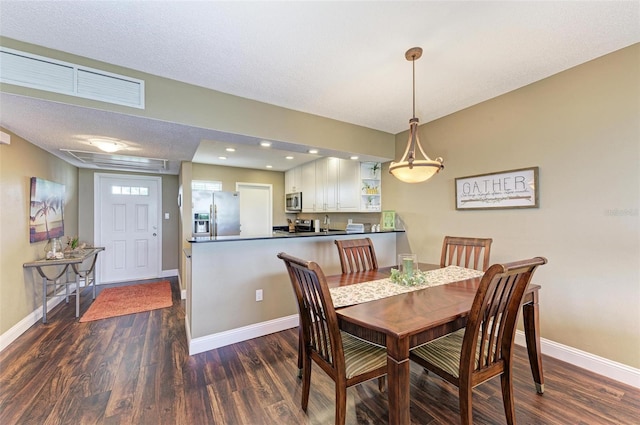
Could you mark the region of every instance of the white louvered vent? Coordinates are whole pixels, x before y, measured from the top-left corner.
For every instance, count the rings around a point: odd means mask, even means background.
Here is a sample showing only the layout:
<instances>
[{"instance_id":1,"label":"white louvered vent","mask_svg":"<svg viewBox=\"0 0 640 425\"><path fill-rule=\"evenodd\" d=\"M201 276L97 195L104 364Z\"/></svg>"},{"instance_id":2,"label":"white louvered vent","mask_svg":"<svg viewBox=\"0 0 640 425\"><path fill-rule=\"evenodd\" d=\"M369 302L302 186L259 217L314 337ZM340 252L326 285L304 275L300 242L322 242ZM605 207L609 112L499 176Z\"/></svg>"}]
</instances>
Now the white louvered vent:
<instances>
[{"instance_id":1,"label":"white louvered vent","mask_svg":"<svg viewBox=\"0 0 640 425\"><path fill-rule=\"evenodd\" d=\"M85 98L144 109L144 81L103 71L6 48L0 46L0 82L65 94Z\"/></svg>"}]
</instances>

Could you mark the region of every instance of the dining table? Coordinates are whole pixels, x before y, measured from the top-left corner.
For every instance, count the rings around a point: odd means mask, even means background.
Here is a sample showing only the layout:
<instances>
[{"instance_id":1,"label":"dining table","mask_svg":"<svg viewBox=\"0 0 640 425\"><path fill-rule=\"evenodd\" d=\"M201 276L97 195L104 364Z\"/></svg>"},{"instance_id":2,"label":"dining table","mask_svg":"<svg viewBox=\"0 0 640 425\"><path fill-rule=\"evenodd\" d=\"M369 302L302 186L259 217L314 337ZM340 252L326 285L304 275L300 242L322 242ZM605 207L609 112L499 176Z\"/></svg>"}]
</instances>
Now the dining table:
<instances>
[{"instance_id":1,"label":"dining table","mask_svg":"<svg viewBox=\"0 0 640 425\"><path fill-rule=\"evenodd\" d=\"M478 276L437 285L350 305L336 305L336 313L342 330L387 348L387 365L389 424L398 425L410 425L410 366L409 353L411 349L464 327L482 276ZM543 394L544 388L540 346L538 294L540 285L530 284L525 294L522 305L524 330L528 356L537 392ZM374 270L326 276L327 283L330 289L376 281L390 277L392 267L385 267ZM440 269L440 265L419 263L419 271L434 271Z\"/></svg>"}]
</instances>

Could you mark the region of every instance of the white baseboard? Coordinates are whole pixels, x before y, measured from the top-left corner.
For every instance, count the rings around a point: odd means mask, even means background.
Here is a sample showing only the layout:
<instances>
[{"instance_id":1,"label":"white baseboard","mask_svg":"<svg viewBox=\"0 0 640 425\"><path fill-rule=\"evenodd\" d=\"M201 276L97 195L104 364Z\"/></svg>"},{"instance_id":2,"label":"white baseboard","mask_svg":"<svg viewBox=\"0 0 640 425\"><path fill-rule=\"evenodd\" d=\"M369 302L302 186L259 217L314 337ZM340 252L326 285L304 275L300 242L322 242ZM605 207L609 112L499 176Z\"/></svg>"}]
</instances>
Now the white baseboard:
<instances>
[{"instance_id":1,"label":"white baseboard","mask_svg":"<svg viewBox=\"0 0 640 425\"><path fill-rule=\"evenodd\" d=\"M172 269L168 270L162 270L160 276L161 277L172 277L179 276L178 271L177 269Z\"/></svg>"},{"instance_id":2,"label":"white baseboard","mask_svg":"<svg viewBox=\"0 0 640 425\"><path fill-rule=\"evenodd\" d=\"M186 300L187 293L186 288L185 289L181 289L181 298L182 300ZM183 288L182 281L181 282L181 277L178 273L178 280L179 288Z\"/></svg>"},{"instance_id":3,"label":"white baseboard","mask_svg":"<svg viewBox=\"0 0 640 425\"><path fill-rule=\"evenodd\" d=\"M191 339L190 333L188 333L187 338L189 350L189 356L235 343L244 341L288 329L298 326L299 321L299 317L296 313L295 315L288 316L227 331ZM187 324L186 328L188 332Z\"/></svg>"},{"instance_id":4,"label":"white baseboard","mask_svg":"<svg viewBox=\"0 0 640 425\"><path fill-rule=\"evenodd\" d=\"M4 350L9 345L30 328L35 323L42 319L43 315L42 306L40 305L33 311L20 321L0 336L0 352ZM50 312L54 307L63 302L65 294L64 290L60 290L56 295L55 298L52 298L47 301L47 312ZM75 291L75 283L69 284L69 292L72 293ZM76 295L71 295L70 298L72 298Z\"/></svg>"},{"instance_id":5,"label":"white baseboard","mask_svg":"<svg viewBox=\"0 0 640 425\"><path fill-rule=\"evenodd\" d=\"M191 334L189 324L189 318L186 312L185 313L185 328L187 343L187 347L191 347ZM191 348L189 348L190 353L188 354L191 355L192 355L191 350Z\"/></svg>"},{"instance_id":6,"label":"white baseboard","mask_svg":"<svg viewBox=\"0 0 640 425\"><path fill-rule=\"evenodd\" d=\"M640 370L614 361L591 354L547 339L541 338L541 350L543 354L571 364L598 374L634 387L640 388ZM525 336L523 331L517 330L515 343L522 346L526 346Z\"/></svg>"}]
</instances>

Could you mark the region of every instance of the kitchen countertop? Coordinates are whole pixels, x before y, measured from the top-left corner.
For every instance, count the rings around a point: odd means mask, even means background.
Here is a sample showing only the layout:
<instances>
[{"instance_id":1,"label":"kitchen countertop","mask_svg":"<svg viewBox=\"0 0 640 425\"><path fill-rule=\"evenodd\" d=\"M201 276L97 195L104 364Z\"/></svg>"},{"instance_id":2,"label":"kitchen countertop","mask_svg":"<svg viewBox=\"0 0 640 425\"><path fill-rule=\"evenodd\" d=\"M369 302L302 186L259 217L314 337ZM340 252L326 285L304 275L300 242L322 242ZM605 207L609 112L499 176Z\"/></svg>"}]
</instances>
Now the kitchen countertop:
<instances>
[{"instance_id":1,"label":"kitchen countertop","mask_svg":"<svg viewBox=\"0 0 640 425\"><path fill-rule=\"evenodd\" d=\"M347 232L344 230L336 230L332 229L328 231L314 232L302 232L290 233L287 231L276 230L272 234L259 236L242 236L238 235L226 236L212 236L192 237L186 241L190 243L199 243L220 242L231 241L252 240L275 239L287 239L305 237L320 237L346 235L361 235L385 233L401 233L406 231L404 230L388 230L376 232Z\"/></svg>"}]
</instances>

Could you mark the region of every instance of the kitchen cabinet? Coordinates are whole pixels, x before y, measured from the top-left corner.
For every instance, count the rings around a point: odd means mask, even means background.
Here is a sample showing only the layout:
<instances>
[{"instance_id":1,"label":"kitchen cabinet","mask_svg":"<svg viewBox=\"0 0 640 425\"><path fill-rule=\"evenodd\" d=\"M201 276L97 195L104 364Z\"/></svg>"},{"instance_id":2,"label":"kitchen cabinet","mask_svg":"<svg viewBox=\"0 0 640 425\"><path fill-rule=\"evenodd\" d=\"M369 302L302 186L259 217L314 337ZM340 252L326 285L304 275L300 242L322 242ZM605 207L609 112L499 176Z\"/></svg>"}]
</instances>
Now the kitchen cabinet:
<instances>
[{"instance_id":1,"label":"kitchen cabinet","mask_svg":"<svg viewBox=\"0 0 640 425\"><path fill-rule=\"evenodd\" d=\"M337 158L323 158L300 166L300 173L302 197L302 212L380 212L380 162L375 171L370 171L374 163L361 163L356 161ZM362 188L370 187L366 190Z\"/></svg>"},{"instance_id":2,"label":"kitchen cabinet","mask_svg":"<svg viewBox=\"0 0 640 425\"><path fill-rule=\"evenodd\" d=\"M337 210L338 163L338 158L323 158L302 166L303 192L303 212L331 212Z\"/></svg>"},{"instance_id":3,"label":"kitchen cabinet","mask_svg":"<svg viewBox=\"0 0 640 425\"><path fill-rule=\"evenodd\" d=\"M337 188L339 184L338 170L339 170L339 158L324 158L316 161L316 211L329 212L337 210Z\"/></svg>"},{"instance_id":4,"label":"kitchen cabinet","mask_svg":"<svg viewBox=\"0 0 640 425\"><path fill-rule=\"evenodd\" d=\"M285 193L293 193L302 191L302 166L298 166L285 172Z\"/></svg>"},{"instance_id":5,"label":"kitchen cabinet","mask_svg":"<svg viewBox=\"0 0 640 425\"><path fill-rule=\"evenodd\" d=\"M316 212L316 165L314 161L301 165L301 172L302 212Z\"/></svg>"},{"instance_id":6,"label":"kitchen cabinet","mask_svg":"<svg viewBox=\"0 0 640 425\"><path fill-rule=\"evenodd\" d=\"M360 166L361 185L360 210L364 212L377 212L381 211L381 164L378 162L362 162Z\"/></svg>"},{"instance_id":7,"label":"kitchen cabinet","mask_svg":"<svg viewBox=\"0 0 640 425\"><path fill-rule=\"evenodd\" d=\"M360 163L352 160L344 160L340 159L338 163L337 198L337 210L343 212L356 212L360 210Z\"/></svg>"}]
</instances>

